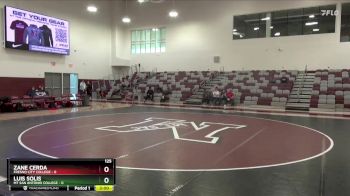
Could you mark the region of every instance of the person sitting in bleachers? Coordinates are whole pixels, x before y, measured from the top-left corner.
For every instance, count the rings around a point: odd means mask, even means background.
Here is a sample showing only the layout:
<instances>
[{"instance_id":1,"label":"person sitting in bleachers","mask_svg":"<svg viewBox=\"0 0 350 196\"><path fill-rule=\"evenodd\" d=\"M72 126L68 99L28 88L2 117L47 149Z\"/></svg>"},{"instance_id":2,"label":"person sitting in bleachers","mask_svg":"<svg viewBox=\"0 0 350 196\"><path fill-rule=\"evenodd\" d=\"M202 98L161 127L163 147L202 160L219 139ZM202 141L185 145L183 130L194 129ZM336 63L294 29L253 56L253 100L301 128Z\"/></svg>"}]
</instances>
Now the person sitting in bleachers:
<instances>
[{"instance_id":1,"label":"person sitting in bleachers","mask_svg":"<svg viewBox=\"0 0 350 196\"><path fill-rule=\"evenodd\" d=\"M48 92L44 90L43 86L39 85L38 89L35 91L34 97L37 97L48 96Z\"/></svg>"},{"instance_id":2,"label":"person sitting in bleachers","mask_svg":"<svg viewBox=\"0 0 350 196\"><path fill-rule=\"evenodd\" d=\"M287 83L288 82L288 78L284 76L285 77L283 77L280 79L281 83Z\"/></svg>"},{"instance_id":3,"label":"person sitting in bleachers","mask_svg":"<svg viewBox=\"0 0 350 196\"><path fill-rule=\"evenodd\" d=\"M218 91L218 87L214 87L216 88L214 89L212 95L213 93L213 104L216 105L220 105L221 103L221 94L219 90Z\"/></svg>"},{"instance_id":4,"label":"person sitting in bleachers","mask_svg":"<svg viewBox=\"0 0 350 196\"><path fill-rule=\"evenodd\" d=\"M13 109L13 104L11 104L11 97L5 96L4 97L0 97L0 112L11 112Z\"/></svg>"},{"instance_id":5,"label":"person sitting in bleachers","mask_svg":"<svg viewBox=\"0 0 350 196\"><path fill-rule=\"evenodd\" d=\"M124 89L125 88L129 88L130 86L130 84L128 80L126 79L124 79L122 83L122 88Z\"/></svg>"},{"instance_id":6,"label":"person sitting in bleachers","mask_svg":"<svg viewBox=\"0 0 350 196\"><path fill-rule=\"evenodd\" d=\"M144 101L145 103L148 99L149 100L153 101L154 96L154 92L153 88L154 87L150 88L149 89L147 92L145 98L144 96Z\"/></svg>"},{"instance_id":7,"label":"person sitting in bleachers","mask_svg":"<svg viewBox=\"0 0 350 196\"><path fill-rule=\"evenodd\" d=\"M137 77L133 80L133 86L135 86L139 84L139 76L135 76Z\"/></svg>"},{"instance_id":8,"label":"person sitting in bleachers","mask_svg":"<svg viewBox=\"0 0 350 196\"><path fill-rule=\"evenodd\" d=\"M36 92L37 91L35 87L34 86L28 91L27 95L31 97L34 97Z\"/></svg>"},{"instance_id":9,"label":"person sitting in bleachers","mask_svg":"<svg viewBox=\"0 0 350 196\"><path fill-rule=\"evenodd\" d=\"M161 94L161 98L160 102L165 102L169 101L170 98L169 97L170 92L167 90L162 90L161 92L162 96Z\"/></svg>"},{"instance_id":10,"label":"person sitting in bleachers","mask_svg":"<svg viewBox=\"0 0 350 196\"><path fill-rule=\"evenodd\" d=\"M225 105L223 106L226 106L226 104L229 104L233 106L234 104L234 94L232 90L233 89L227 89L226 93L224 97L224 101Z\"/></svg>"}]
</instances>

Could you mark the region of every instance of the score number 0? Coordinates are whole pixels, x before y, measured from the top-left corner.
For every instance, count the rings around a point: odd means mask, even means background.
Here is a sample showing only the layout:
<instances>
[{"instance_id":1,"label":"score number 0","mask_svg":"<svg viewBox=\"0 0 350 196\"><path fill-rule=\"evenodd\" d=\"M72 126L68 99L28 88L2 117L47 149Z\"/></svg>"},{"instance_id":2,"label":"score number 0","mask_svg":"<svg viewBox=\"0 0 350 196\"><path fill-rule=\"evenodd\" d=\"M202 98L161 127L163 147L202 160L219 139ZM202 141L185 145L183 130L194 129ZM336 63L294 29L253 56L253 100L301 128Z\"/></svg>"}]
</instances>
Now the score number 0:
<instances>
[{"instance_id":1,"label":"score number 0","mask_svg":"<svg viewBox=\"0 0 350 196\"><path fill-rule=\"evenodd\" d=\"M108 173L110 169L109 168L108 166L105 166L103 170L104 170L105 173ZM104 183L107 184L109 183L109 178L107 177L104 178ZM112 163L112 160L110 159L105 159L105 163Z\"/></svg>"},{"instance_id":2,"label":"score number 0","mask_svg":"<svg viewBox=\"0 0 350 196\"><path fill-rule=\"evenodd\" d=\"M104 167L104 172L107 173L109 172L109 167L107 166ZM109 178L107 177L104 178L104 183L108 184L109 182Z\"/></svg>"}]
</instances>

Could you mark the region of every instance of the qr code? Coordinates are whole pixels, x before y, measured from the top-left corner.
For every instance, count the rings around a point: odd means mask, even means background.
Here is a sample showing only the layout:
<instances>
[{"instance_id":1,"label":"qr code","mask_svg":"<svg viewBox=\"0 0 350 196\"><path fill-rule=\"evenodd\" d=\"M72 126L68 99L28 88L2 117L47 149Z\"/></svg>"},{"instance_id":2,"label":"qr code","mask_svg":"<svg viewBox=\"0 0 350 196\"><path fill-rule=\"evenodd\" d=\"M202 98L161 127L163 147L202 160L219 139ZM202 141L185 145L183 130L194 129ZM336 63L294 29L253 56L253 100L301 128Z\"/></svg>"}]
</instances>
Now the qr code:
<instances>
[{"instance_id":1,"label":"qr code","mask_svg":"<svg viewBox=\"0 0 350 196\"><path fill-rule=\"evenodd\" d=\"M56 29L56 41L60 42L67 43L67 31L62 29Z\"/></svg>"}]
</instances>

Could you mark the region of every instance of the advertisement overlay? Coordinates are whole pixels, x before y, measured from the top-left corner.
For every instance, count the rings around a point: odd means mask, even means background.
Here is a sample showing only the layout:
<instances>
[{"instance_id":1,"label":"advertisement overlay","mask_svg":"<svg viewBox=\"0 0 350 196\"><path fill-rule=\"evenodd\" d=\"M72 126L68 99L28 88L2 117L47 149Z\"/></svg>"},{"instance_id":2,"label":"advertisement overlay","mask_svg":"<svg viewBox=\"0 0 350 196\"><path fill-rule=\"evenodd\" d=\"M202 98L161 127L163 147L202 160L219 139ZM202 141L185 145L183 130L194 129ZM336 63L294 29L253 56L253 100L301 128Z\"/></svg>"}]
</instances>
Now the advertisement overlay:
<instances>
[{"instance_id":1,"label":"advertisement overlay","mask_svg":"<svg viewBox=\"0 0 350 196\"><path fill-rule=\"evenodd\" d=\"M5 6L5 47L15 49L50 53L66 55L69 55L70 50L69 29L69 24L67 21L31 12L11 7Z\"/></svg>"}]
</instances>

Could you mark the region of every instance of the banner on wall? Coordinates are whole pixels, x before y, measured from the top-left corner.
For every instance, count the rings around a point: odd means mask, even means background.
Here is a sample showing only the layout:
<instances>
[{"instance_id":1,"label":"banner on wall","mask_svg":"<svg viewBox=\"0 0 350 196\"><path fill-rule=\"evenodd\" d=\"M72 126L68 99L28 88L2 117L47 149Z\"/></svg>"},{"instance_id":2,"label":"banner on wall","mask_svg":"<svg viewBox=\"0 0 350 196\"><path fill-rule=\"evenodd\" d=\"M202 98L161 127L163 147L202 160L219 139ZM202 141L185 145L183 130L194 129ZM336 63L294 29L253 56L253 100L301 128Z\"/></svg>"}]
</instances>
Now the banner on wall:
<instances>
[{"instance_id":1,"label":"banner on wall","mask_svg":"<svg viewBox=\"0 0 350 196\"><path fill-rule=\"evenodd\" d=\"M7 6L5 6L5 48L33 51L66 55L69 55L70 51L69 28L69 22L64 20L31 12Z\"/></svg>"}]
</instances>

